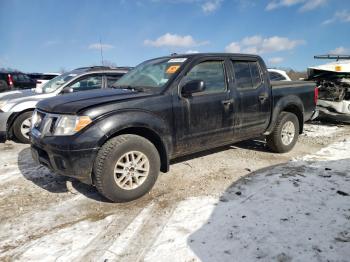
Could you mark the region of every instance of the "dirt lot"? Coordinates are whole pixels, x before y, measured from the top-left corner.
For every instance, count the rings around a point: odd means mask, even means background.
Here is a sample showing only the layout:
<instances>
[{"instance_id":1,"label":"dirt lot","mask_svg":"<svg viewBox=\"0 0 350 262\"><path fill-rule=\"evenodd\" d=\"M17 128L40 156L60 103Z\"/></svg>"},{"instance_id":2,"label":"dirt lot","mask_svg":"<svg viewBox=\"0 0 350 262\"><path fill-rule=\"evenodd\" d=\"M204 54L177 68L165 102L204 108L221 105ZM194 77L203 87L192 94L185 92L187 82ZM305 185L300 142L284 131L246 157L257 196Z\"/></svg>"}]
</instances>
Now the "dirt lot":
<instances>
[{"instance_id":1,"label":"dirt lot","mask_svg":"<svg viewBox=\"0 0 350 262\"><path fill-rule=\"evenodd\" d=\"M52 173L43 167L35 166L31 158L28 146L12 143L0 144L0 183L2 187L0 194L0 261L9 261L183 261L349 261L350 255L350 149L350 126L331 126L314 123L305 125L306 131L293 151L282 155L270 153L263 142L258 139L232 145L178 160L171 167L171 172L161 175L154 189L146 196L134 202L121 204L110 203L99 195L94 188Z\"/></svg>"}]
</instances>

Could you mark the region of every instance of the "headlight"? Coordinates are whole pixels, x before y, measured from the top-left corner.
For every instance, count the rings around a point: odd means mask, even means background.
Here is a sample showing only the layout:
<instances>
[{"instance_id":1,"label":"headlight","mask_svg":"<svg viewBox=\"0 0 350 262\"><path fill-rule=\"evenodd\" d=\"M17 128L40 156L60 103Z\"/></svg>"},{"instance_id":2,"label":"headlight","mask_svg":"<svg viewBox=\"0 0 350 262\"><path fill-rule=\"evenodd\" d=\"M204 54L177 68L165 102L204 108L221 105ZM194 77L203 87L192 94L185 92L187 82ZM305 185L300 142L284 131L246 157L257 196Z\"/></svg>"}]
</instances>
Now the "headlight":
<instances>
[{"instance_id":1,"label":"headlight","mask_svg":"<svg viewBox=\"0 0 350 262\"><path fill-rule=\"evenodd\" d=\"M54 133L53 135L60 136L67 136L72 135L83 129L85 127L89 125L92 121L89 116L81 116L61 115L57 120L57 122L55 126Z\"/></svg>"},{"instance_id":2,"label":"headlight","mask_svg":"<svg viewBox=\"0 0 350 262\"><path fill-rule=\"evenodd\" d=\"M32 117L31 123L31 127L32 129L37 127L41 124L42 120L42 117L39 115L37 110L34 110Z\"/></svg>"}]
</instances>

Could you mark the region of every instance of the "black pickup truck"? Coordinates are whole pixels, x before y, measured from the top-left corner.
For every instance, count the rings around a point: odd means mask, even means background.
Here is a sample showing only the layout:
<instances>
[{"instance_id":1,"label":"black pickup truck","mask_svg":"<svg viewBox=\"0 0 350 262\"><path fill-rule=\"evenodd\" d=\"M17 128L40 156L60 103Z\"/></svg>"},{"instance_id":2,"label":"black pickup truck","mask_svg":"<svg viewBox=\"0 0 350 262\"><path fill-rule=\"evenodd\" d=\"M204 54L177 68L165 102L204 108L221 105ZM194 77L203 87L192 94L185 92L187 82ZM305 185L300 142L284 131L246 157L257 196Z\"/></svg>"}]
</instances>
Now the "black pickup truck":
<instances>
[{"instance_id":1,"label":"black pickup truck","mask_svg":"<svg viewBox=\"0 0 350 262\"><path fill-rule=\"evenodd\" d=\"M303 130L303 123L311 118L314 112L317 98L317 90L313 82L277 82L271 85L265 64L259 56L235 54L192 54L190 55L177 55L152 59L141 64L123 77L111 88L103 90L82 92L48 99L39 103L33 115L31 134L32 154L37 163L43 164L59 174L76 178L85 183L95 185L100 193L112 201L128 201L138 198L151 190L160 171L168 172L170 160L181 156L266 134L267 143L272 151L282 153L292 149Z\"/></svg>"}]
</instances>

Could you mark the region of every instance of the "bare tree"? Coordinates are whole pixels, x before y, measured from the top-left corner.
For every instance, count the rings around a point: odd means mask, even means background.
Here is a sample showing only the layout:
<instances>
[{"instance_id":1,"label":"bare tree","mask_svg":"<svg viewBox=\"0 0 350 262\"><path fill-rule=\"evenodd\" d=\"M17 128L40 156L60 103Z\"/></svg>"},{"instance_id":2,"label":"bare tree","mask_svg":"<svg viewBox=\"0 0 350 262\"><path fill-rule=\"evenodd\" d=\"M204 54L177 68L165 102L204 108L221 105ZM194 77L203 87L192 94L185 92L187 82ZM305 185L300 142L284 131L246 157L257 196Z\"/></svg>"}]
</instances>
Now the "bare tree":
<instances>
[{"instance_id":1,"label":"bare tree","mask_svg":"<svg viewBox=\"0 0 350 262\"><path fill-rule=\"evenodd\" d=\"M70 70L65 69L67 68L61 67L59 67L61 68L57 71L62 74L67 72Z\"/></svg>"},{"instance_id":2,"label":"bare tree","mask_svg":"<svg viewBox=\"0 0 350 262\"><path fill-rule=\"evenodd\" d=\"M103 66L113 67L117 67L117 64L116 63L109 60L103 60Z\"/></svg>"}]
</instances>

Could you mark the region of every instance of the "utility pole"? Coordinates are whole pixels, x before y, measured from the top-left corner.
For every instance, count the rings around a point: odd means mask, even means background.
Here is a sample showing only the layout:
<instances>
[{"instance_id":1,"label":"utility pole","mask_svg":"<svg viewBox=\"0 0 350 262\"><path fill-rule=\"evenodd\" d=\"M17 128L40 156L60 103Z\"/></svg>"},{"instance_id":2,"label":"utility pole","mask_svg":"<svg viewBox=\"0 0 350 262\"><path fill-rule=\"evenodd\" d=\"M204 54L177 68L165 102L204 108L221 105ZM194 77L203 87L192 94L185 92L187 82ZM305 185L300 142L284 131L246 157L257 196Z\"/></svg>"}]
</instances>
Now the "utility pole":
<instances>
[{"instance_id":1,"label":"utility pole","mask_svg":"<svg viewBox=\"0 0 350 262\"><path fill-rule=\"evenodd\" d=\"M103 52L102 47L101 36L99 39L100 44L100 48L101 62L102 67L104 62L103 56Z\"/></svg>"}]
</instances>

